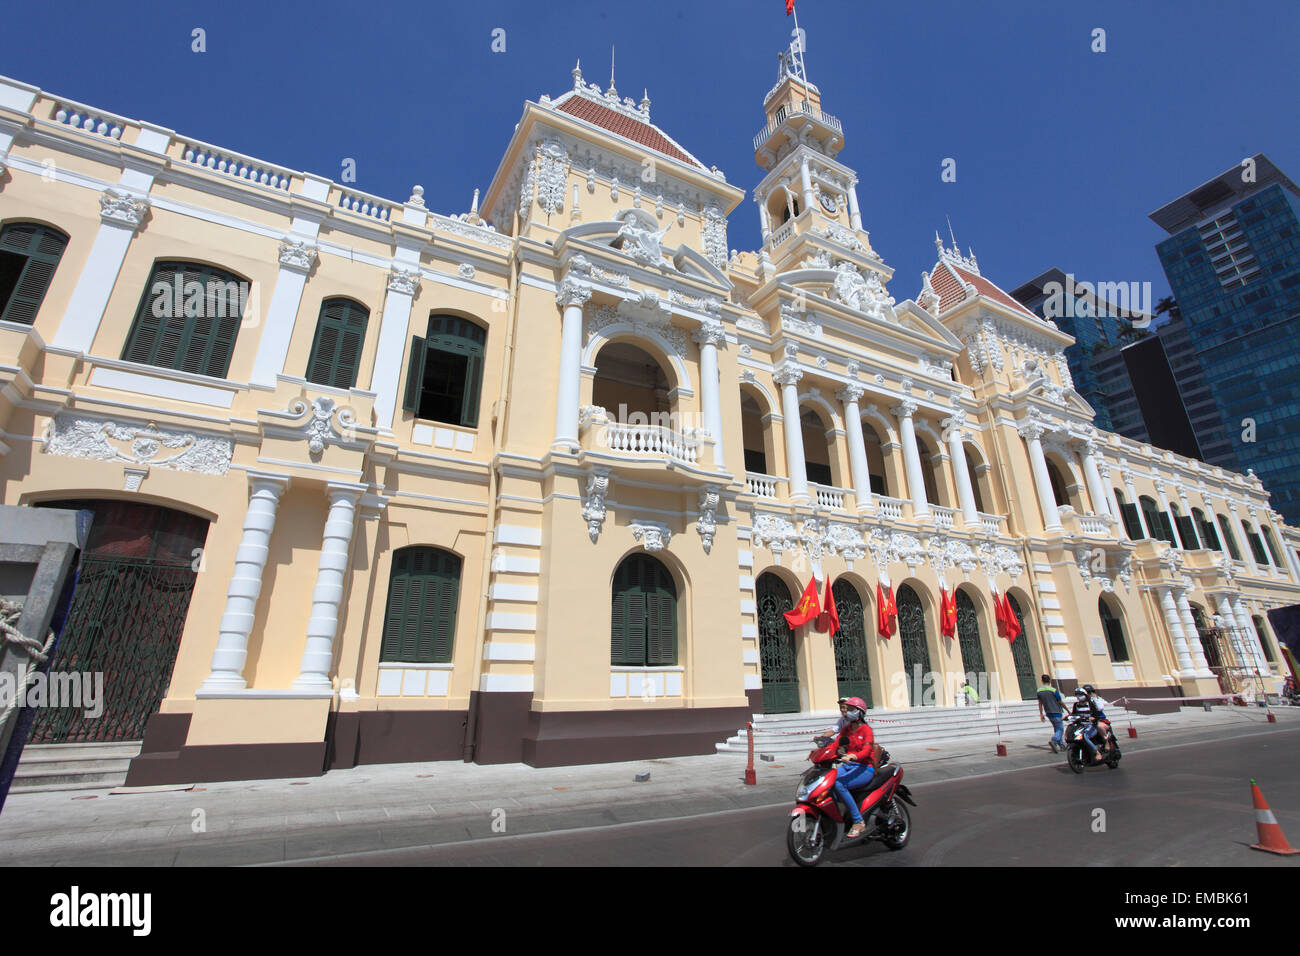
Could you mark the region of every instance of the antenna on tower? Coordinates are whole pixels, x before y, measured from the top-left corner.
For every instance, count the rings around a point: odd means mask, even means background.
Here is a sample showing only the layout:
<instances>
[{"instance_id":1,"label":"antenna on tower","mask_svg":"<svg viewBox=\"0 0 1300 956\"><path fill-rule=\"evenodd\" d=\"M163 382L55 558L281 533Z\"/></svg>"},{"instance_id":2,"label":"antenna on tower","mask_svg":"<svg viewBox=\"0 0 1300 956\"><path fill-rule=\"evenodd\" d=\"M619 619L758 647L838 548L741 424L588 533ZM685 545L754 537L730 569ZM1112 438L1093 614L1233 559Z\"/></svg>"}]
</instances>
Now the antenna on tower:
<instances>
[{"instance_id":1,"label":"antenna on tower","mask_svg":"<svg viewBox=\"0 0 1300 956\"><path fill-rule=\"evenodd\" d=\"M615 88L615 46L611 43L611 67L610 88L611 90Z\"/></svg>"},{"instance_id":2,"label":"antenna on tower","mask_svg":"<svg viewBox=\"0 0 1300 956\"><path fill-rule=\"evenodd\" d=\"M957 252L957 245L950 217L946 215L947 222L949 227L953 250Z\"/></svg>"}]
</instances>

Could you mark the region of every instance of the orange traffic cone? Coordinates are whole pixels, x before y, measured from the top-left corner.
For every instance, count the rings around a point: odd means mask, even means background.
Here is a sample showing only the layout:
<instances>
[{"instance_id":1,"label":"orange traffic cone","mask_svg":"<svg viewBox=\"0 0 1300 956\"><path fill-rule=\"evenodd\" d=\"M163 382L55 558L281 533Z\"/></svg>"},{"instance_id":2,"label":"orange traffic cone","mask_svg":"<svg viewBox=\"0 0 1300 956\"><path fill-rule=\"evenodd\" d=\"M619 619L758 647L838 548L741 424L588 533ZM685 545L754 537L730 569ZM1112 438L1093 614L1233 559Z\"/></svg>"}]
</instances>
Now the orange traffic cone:
<instances>
[{"instance_id":1,"label":"orange traffic cone","mask_svg":"<svg viewBox=\"0 0 1300 956\"><path fill-rule=\"evenodd\" d=\"M1300 850L1291 847L1256 783L1252 778L1251 783L1254 808L1256 812L1258 837L1260 842L1250 848L1282 855L1300 854Z\"/></svg>"}]
</instances>

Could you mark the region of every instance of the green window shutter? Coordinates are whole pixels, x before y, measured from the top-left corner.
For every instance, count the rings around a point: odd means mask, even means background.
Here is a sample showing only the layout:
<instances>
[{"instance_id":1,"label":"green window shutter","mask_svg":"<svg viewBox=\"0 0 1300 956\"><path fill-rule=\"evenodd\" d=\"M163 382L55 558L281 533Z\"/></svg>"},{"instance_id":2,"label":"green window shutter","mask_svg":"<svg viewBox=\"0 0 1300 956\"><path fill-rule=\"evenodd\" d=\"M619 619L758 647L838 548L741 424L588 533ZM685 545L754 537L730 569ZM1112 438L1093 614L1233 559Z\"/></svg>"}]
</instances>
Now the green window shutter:
<instances>
[{"instance_id":1,"label":"green window shutter","mask_svg":"<svg viewBox=\"0 0 1300 956\"><path fill-rule=\"evenodd\" d=\"M220 378L227 377L242 318L243 292L248 286L244 280L229 272L201 264L168 261L156 263L142 297L122 355L125 360ZM195 310L186 289L196 282L202 291ZM182 291L179 315L172 290L179 281ZM167 290L155 296L154 289L160 282Z\"/></svg>"},{"instance_id":2,"label":"green window shutter","mask_svg":"<svg viewBox=\"0 0 1300 956\"><path fill-rule=\"evenodd\" d=\"M610 660L612 665L627 665L629 653L627 645L627 618L629 595L623 566L619 567L615 577L612 594L611 619L611 655Z\"/></svg>"},{"instance_id":3,"label":"green window shutter","mask_svg":"<svg viewBox=\"0 0 1300 956\"><path fill-rule=\"evenodd\" d=\"M430 315L425 350L434 350L465 357L465 382L459 400L459 413L452 413L458 418L447 423L477 428L481 391L486 329L464 318L447 315ZM408 401L403 408L418 410L420 402L419 389L423 388L423 381L416 383L414 397L412 398L412 380L408 375ZM419 368L422 377L424 368L423 362Z\"/></svg>"},{"instance_id":4,"label":"green window shutter","mask_svg":"<svg viewBox=\"0 0 1300 956\"><path fill-rule=\"evenodd\" d=\"M1267 566L1269 562L1261 542L1258 535L1253 531L1247 530L1247 538L1256 564L1262 566Z\"/></svg>"},{"instance_id":5,"label":"green window shutter","mask_svg":"<svg viewBox=\"0 0 1300 956\"><path fill-rule=\"evenodd\" d=\"M32 223L18 223L5 226L0 232L0 250L28 258L6 303L0 304L0 320L30 325L34 323L36 315L51 282L67 242L67 237L53 229Z\"/></svg>"},{"instance_id":6,"label":"green window shutter","mask_svg":"<svg viewBox=\"0 0 1300 956\"><path fill-rule=\"evenodd\" d=\"M482 355L469 355L468 360L467 374L462 415L460 424L466 427L477 427L478 421L478 408L481 386Z\"/></svg>"},{"instance_id":7,"label":"green window shutter","mask_svg":"<svg viewBox=\"0 0 1300 956\"><path fill-rule=\"evenodd\" d=\"M1277 567L1281 569L1286 569L1282 561L1271 529L1261 526L1265 544L1272 559L1272 563Z\"/></svg>"},{"instance_id":8,"label":"green window shutter","mask_svg":"<svg viewBox=\"0 0 1300 956\"><path fill-rule=\"evenodd\" d=\"M402 408L414 413L418 412L425 360L426 339L414 336L411 338L410 355L406 385Z\"/></svg>"},{"instance_id":9,"label":"green window shutter","mask_svg":"<svg viewBox=\"0 0 1300 956\"><path fill-rule=\"evenodd\" d=\"M305 378L310 382L341 388L354 388L358 376L360 356L369 315L368 310L351 300L338 298L325 300L322 304Z\"/></svg>"},{"instance_id":10,"label":"green window shutter","mask_svg":"<svg viewBox=\"0 0 1300 956\"><path fill-rule=\"evenodd\" d=\"M1122 503L1121 508L1127 535L1132 540L1141 540L1145 537L1138 512L1137 507L1130 503Z\"/></svg>"},{"instance_id":11,"label":"green window shutter","mask_svg":"<svg viewBox=\"0 0 1300 956\"><path fill-rule=\"evenodd\" d=\"M452 656L462 563L459 556L425 546L400 549L393 558L380 661L415 663L450 663Z\"/></svg>"},{"instance_id":12,"label":"green window shutter","mask_svg":"<svg viewBox=\"0 0 1300 956\"><path fill-rule=\"evenodd\" d=\"M675 595L660 581L653 589L647 592L647 623L648 627L647 664L654 666L670 666L676 664L676 604Z\"/></svg>"},{"instance_id":13,"label":"green window shutter","mask_svg":"<svg viewBox=\"0 0 1300 956\"><path fill-rule=\"evenodd\" d=\"M1183 515L1178 515L1175 519L1179 537L1182 542L1184 550L1196 550L1198 546L1195 532L1191 518Z\"/></svg>"},{"instance_id":14,"label":"green window shutter","mask_svg":"<svg viewBox=\"0 0 1300 956\"><path fill-rule=\"evenodd\" d=\"M441 559L430 578L435 592L431 596L430 608L434 625L429 636L428 658L431 663L451 663L459 590L461 563L459 558L447 552L438 552L437 557Z\"/></svg>"},{"instance_id":15,"label":"green window shutter","mask_svg":"<svg viewBox=\"0 0 1300 956\"><path fill-rule=\"evenodd\" d=\"M1240 550L1224 515L1220 514L1217 518L1221 530L1223 534L1223 538L1227 545L1231 556L1233 560L1240 561L1242 558Z\"/></svg>"}]
</instances>

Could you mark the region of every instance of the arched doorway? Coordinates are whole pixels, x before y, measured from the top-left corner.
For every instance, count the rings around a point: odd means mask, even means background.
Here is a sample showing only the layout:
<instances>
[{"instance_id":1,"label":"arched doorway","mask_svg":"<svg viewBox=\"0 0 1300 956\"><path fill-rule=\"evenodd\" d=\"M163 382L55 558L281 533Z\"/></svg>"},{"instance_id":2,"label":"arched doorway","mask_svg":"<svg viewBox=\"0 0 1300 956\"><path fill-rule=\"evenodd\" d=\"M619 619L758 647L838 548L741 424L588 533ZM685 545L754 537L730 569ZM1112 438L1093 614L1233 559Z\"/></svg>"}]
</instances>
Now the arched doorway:
<instances>
[{"instance_id":1,"label":"arched doorway","mask_svg":"<svg viewBox=\"0 0 1300 956\"><path fill-rule=\"evenodd\" d=\"M968 676L974 674L973 682L978 688L980 677L987 673L979 630L978 613L972 600L963 588L956 591L957 631L962 660L963 669Z\"/></svg>"},{"instance_id":2,"label":"arched doorway","mask_svg":"<svg viewBox=\"0 0 1300 956\"><path fill-rule=\"evenodd\" d=\"M631 425L667 426L677 430L672 414L674 410L670 396L671 384L662 367L651 354L631 343L616 341L602 346L595 359L596 373L593 382L592 404L606 409L612 420Z\"/></svg>"},{"instance_id":3,"label":"arched doorway","mask_svg":"<svg viewBox=\"0 0 1300 956\"><path fill-rule=\"evenodd\" d=\"M764 714L799 712L800 705L794 634L783 615L795 606L789 589L775 573L765 571L756 582L759 646Z\"/></svg>"},{"instance_id":4,"label":"arched doorway","mask_svg":"<svg viewBox=\"0 0 1300 956\"><path fill-rule=\"evenodd\" d=\"M1011 645L1016 671L1019 689L1022 699L1027 700L1035 699L1037 687L1031 653L1029 648L1030 636L1020 604L1014 596L1008 594L1007 598L1019 626L1019 633Z\"/></svg>"},{"instance_id":5,"label":"arched doorway","mask_svg":"<svg viewBox=\"0 0 1300 956\"><path fill-rule=\"evenodd\" d=\"M866 629L863 602L857 590L849 580L842 578L833 583L832 592L841 627L833 639L839 697L860 697L870 705L872 701Z\"/></svg>"},{"instance_id":6,"label":"arched doorway","mask_svg":"<svg viewBox=\"0 0 1300 956\"><path fill-rule=\"evenodd\" d=\"M898 630L902 647L906 680L909 697L909 706L924 706L926 702L923 686L931 672L930 656L926 637L924 611L920 598L911 586L904 584L899 587L896 599Z\"/></svg>"},{"instance_id":7,"label":"arched doorway","mask_svg":"<svg viewBox=\"0 0 1300 956\"><path fill-rule=\"evenodd\" d=\"M102 715L88 718L86 707L39 707L28 742L35 744L131 741L142 739L146 722L158 709L170 681L210 522L191 514L152 505L116 500L43 501L38 506L90 510L95 514L87 544L80 557L76 588L65 627L55 648L48 673L80 675L83 686L89 675L102 675Z\"/></svg>"}]
</instances>

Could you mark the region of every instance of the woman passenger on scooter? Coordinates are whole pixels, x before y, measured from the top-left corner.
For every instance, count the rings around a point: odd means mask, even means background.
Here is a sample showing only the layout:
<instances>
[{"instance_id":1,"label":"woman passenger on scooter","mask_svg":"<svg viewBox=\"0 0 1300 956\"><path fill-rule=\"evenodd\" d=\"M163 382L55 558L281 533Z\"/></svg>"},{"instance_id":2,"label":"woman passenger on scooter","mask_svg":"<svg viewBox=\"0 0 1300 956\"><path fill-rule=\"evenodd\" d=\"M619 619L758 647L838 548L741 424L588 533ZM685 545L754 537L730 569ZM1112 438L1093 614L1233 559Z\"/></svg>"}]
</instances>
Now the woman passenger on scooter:
<instances>
[{"instance_id":1,"label":"woman passenger on scooter","mask_svg":"<svg viewBox=\"0 0 1300 956\"><path fill-rule=\"evenodd\" d=\"M1083 743L1090 749L1095 756L1097 752L1096 746L1091 739L1096 732L1096 712L1090 696L1085 688L1079 687L1074 691L1076 699L1071 711L1071 717L1082 717L1088 720L1090 725L1084 732L1082 736Z\"/></svg>"},{"instance_id":2,"label":"woman passenger on scooter","mask_svg":"<svg viewBox=\"0 0 1300 956\"><path fill-rule=\"evenodd\" d=\"M1092 707L1099 738L1101 743L1101 753L1105 754L1109 749L1109 737L1111 725L1104 712L1102 701L1092 684L1085 684L1083 689L1087 692Z\"/></svg>"},{"instance_id":3,"label":"woman passenger on scooter","mask_svg":"<svg viewBox=\"0 0 1300 956\"><path fill-rule=\"evenodd\" d=\"M845 837L852 839L861 836L865 829L860 810L850 791L850 787L860 787L870 782L876 770L871 765L874 740L872 729L865 723L866 704L861 698L853 697L845 701L845 716L849 722L840 735L840 745L845 751L841 759L842 763L838 771L835 786L838 795L847 806L853 822Z\"/></svg>"}]
</instances>

